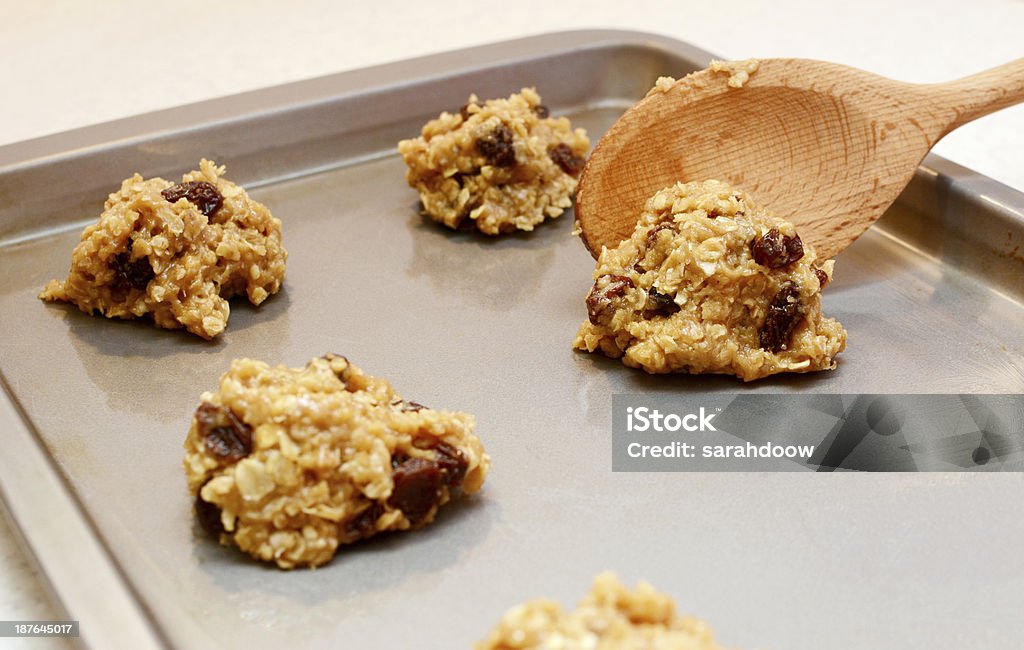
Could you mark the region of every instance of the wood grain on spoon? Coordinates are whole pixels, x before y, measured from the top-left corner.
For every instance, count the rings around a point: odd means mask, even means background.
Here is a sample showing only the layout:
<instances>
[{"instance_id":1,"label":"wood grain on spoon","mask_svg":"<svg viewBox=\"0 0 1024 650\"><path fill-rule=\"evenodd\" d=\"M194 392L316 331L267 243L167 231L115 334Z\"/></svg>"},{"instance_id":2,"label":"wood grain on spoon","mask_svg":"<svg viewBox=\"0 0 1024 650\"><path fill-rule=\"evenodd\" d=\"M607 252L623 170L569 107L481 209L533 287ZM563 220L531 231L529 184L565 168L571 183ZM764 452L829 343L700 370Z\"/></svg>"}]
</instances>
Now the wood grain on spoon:
<instances>
[{"instance_id":1,"label":"wood grain on spoon","mask_svg":"<svg viewBox=\"0 0 1024 650\"><path fill-rule=\"evenodd\" d=\"M576 209L584 243L596 258L603 246L613 247L630 235L646 200L655 192L678 181L719 179L745 190L777 216L795 224L802 238L814 244L820 258L832 257L853 242L895 201L928 151L943 136L964 123L1024 100L1024 58L951 83L923 85L898 82L842 65L802 59L763 59L743 87L730 87L728 72L699 71L677 81L663 92L655 90L625 113L599 142L587 163L579 186Z\"/></svg>"}]
</instances>

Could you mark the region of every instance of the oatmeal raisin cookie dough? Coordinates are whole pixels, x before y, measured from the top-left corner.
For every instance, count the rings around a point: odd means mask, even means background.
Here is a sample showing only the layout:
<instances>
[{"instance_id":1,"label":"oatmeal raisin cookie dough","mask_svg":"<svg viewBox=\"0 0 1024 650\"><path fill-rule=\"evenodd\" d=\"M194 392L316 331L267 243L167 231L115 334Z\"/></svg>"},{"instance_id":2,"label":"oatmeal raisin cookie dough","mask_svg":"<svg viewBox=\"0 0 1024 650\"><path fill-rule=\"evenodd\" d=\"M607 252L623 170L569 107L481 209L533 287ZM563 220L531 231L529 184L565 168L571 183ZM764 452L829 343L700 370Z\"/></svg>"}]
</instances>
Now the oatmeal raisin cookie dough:
<instances>
[{"instance_id":1,"label":"oatmeal raisin cookie dough","mask_svg":"<svg viewBox=\"0 0 1024 650\"><path fill-rule=\"evenodd\" d=\"M49 282L38 297L44 301L73 303L86 313L98 312L109 318L129 319L150 316L159 328L183 329L210 340L225 330L229 315L228 298L243 294L256 306L278 291L284 277L287 254L281 243L281 222L241 188L223 177L226 168L202 159L199 170L184 175L180 184L158 178L146 180L137 174L123 182L120 190L110 195L97 223L86 228L73 252L67 280Z\"/></svg>"},{"instance_id":2,"label":"oatmeal raisin cookie dough","mask_svg":"<svg viewBox=\"0 0 1024 650\"><path fill-rule=\"evenodd\" d=\"M400 141L398 148L408 166L406 177L409 185L418 190L425 211L433 220L455 229L476 229L488 235L531 230L545 219L558 217L570 206L589 145L584 129L573 129L567 117L551 118L534 88L526 88L508 98L481 101L473 94L457 114L444 113L424 126L419 138Z\"/></svg>"},{"instance_id":3,"label":"oatmeal raisin cookie dough","mask_svg":"<svg viewBox=\"0 0 1024 650\"><path fill-rule=\"evenodd\" d=\"M718 181L679 183L656 193L648 202L632 236L613 249L603 249L593 275L595 282L587 298L588 320L581 326L574 342L575 349L603 353L651 373L685 372L733 374L748 381L783 372L805 372L835 368L835 356L845 348L846 332L838 322L821 314L820 291L831 279L834 261L819 261L811 247L803 244L793 226L764 212L744 193Z\"/></svg>"},{"instance_id":4,"label":"oatmeal raisin cookie dough","mask_svg":"<svg viewBox=\"0 0 1024 650\"><path fill-rule=\"evenodd\" d=\"M718 650L712 631L701 620L677 615L674 601L642 581L632 592L610 572L596 577L591 591L579 604L575 611L566 613L555 601L543 599L531 601L509 610L485 640L475 645L475 650L645 650L656 648L660 650Z\"/></svg>"},{"instance_id":5,"label":"oatmeal raisin cookie dough","mask_svg":"<svg viewBox=\"0 0 1024 650\"><path fill-rule=\"evenodd\" d=\"M433 521L438 509L459 493L474 493L480 489L491 462L473 431L476 422L470 414L428 408L401 398L386 380L366 375L344 357L329 354L295 370L244 358L233 362L216 392L203 394L185 442L184 468L199 522L224 545L234 545L255 558L289 569L299 566L315 567L331 560L340 544L349 544L381 532L417 529Z\"/></svg>"}]
</instances>

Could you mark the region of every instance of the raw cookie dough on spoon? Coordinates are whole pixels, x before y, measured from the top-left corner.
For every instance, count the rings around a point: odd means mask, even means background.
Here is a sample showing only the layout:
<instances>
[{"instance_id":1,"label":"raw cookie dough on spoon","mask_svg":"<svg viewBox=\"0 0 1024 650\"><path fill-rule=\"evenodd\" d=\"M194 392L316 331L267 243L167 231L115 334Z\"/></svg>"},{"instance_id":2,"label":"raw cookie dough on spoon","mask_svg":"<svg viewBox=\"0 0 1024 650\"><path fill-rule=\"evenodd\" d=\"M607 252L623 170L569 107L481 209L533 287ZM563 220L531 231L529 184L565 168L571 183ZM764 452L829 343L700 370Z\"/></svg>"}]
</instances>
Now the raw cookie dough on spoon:
<instances>
[{"instance_id":1,"label":"raw cookie dough on spoon","mask_svg":"<svg viewBox=\"0 0 1024 650\"><path fill-rule=\"evenodd\" d=\"M648 202L631 237L612 249L603 248L594 273L595 282L586 300L588 316L576 336L574 348L600 352L651 373L683 372L733 374L748 381L783 372L805 372L835 368L835 356L845 348L846 333L837 321L821 316L820 291L831 279L833 261L819 261L812 248L804 246L793 226L762 211L746 194L716 180L675 185L656 193Z\"/></svg>"}]
</instances>

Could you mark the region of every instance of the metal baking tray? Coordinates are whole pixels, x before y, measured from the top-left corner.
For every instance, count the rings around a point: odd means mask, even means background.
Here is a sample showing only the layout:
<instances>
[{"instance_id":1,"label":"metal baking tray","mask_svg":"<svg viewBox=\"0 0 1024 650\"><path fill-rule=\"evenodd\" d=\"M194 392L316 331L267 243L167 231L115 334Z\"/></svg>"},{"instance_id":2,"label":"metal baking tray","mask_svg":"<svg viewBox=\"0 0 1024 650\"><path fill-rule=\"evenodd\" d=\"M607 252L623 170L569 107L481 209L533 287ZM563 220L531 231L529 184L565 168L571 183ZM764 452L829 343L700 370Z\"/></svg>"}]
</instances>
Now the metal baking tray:
<instances>
[{"instance_id":1,"label":"metal baking tray","mask_svg":"<svg viewBox=\"0 0 1024 650\"><path fill-rule=\"evenodd\" d=\"M421 218L394 145L442 110L457 108L471 92L491 98L534 84L550 107L597 137L661 75L681 76L708 63L709 54L674 40L631 32L587 31L546 35L371 68L172 109L0 148L0 368L2 372L0 479L4 501L69 618L81 620L82 641L94 647L269 648L468 648L513 604L541 595L572 605L597 573L612 568L629 582L647 578L713 627L724 644L745 648L1018 647L1024 631L1024 558L1014 542L1024 537L1021 474L620 474L611 472L611 396L615 393L806 391L825 393L1023 392L1024 386L1024 195L936 157L929 158L897 205L840 258L824 306L849 329L849 346L835 372L775 378L747 385L726 377L648 376L608 359L571 352L570 343L582 319L594 261L571 234L571 213L530 233L494 239L443 230ZM430 405L471 411L494 464L481 497L451 505L430 528L349 547L320 570L277 571L220 547L195 529L181 465L183 440L201 390L212 389L233 358L245 356L296 366L329 350L347 355L371 373L390 378L404 396ZM131 172L175 178L205 156L216 160L282 219L290 259L284 290L257 309L235 302L227 332L215 343L137 323L105 320L35 299L46 280L64 275L82 224L95 220L107 195Z\"/></svg>"}]
</instances>

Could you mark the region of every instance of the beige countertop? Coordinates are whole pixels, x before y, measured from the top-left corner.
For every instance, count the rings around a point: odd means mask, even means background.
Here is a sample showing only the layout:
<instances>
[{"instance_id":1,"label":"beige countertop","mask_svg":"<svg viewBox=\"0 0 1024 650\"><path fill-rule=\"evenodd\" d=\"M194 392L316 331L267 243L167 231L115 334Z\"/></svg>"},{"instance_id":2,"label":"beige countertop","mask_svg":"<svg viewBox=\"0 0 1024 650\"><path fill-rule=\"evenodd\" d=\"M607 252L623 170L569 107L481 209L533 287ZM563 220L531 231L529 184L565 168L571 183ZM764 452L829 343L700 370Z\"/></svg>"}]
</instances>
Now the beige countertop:
<instances>
[{"instance_id":1,"label":"beige countertop","mask_svg":"<svg viewBox=\"0 0 1024 650\"><path fill-rule=\"evenodd\" d=\"M0 145L145 112L233 93L436 52L546 32L591 28L616 28L653 32L684 40L727 58L786 56L832 60L907 81L938 82L962 76L1023 56L1024 4L1021 0L823 2L734 0L730 3L597 0L581 1L521 0L513 6L475 3L441 4L395 0L356 3L319 0L299 3L230 0L139 3L122 0L72 2L4 3L0 8L0 78L6 101L0 103ZM1024 106L1017 106L963 127L938 144L935 153L1024 191ZM59 618L41 582L6 523L0 526L0 620ZM65 648L64 642L45 639L1 639L0 648Z\"/></svg>"}]
</instances>

